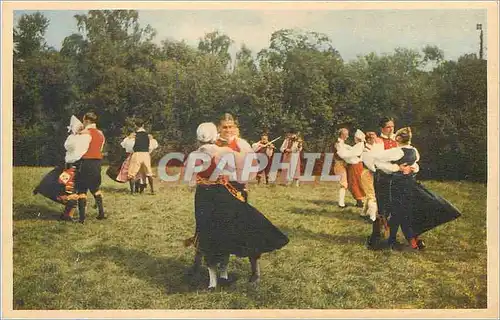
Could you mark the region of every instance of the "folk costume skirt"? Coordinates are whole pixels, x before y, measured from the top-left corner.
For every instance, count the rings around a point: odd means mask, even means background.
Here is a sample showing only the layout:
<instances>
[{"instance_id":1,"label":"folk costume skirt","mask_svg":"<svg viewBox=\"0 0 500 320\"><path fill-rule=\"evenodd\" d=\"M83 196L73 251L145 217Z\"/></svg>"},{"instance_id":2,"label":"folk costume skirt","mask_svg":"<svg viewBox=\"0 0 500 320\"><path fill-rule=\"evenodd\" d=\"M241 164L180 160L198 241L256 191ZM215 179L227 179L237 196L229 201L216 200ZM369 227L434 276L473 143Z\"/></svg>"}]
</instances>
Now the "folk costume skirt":
<instances>
[{"instance_id":1,"label":"folk costume skirt","mask_svg":"<svg viewBox=\"0 0 500 320\"><path fill-rule=\"evenodd\" d=\"M56 167L45 175L37 186L33 191L33 195L39 194L55 202L62 204L66 204L67 200L67 196L75 192L74 187L76 176L78 170L76 167L77 165L66 168L62 165Z\"/></svg>"},{"instance_id":2,"label":"folk costume skirt","mask_svg":"<svg viewBox=\"0 0 500 320\"><path fill-rule=\"evenodd\" d=\"M195 207L196 225L198 236L198 248L207 258L209 263L215 263L230 253L240 257L247 257L256 256L279 249L286 245L289 241L288 237L272 224L261 212L243 200L236 198L223 184L214 184L210 185L197 185L195 197Z\"/></svg>"},{"instance_id":3,"label":"folk costume skirt","mask_svg":"<svg viewBox=\"0 0 500 320\"><path fill-rule=\"evenodd\" d=\"M348 188L351 193L356 200L361 200L364 198L365 194L362 188L361 183L361 176L364 169L362 161L356 164L348 164L347 169Z\"/></svg>"},{"instance_id":4,"label":"folk costume skirt","mask_svg":"<svg viewBox=\"0 0 500 320\"><path fill-rule=\"evenodd\" d=\"M401 175L393 175L390 181L390 190L389 195L391 210L391 215L400 214L405 215L410 221L410 225L414 236L418 236L441 225L454 220L461 216L461 212L452 204L438 194L431 192L413 178L401 178ZM409 198L406 200L404 195ZM400 193L404 193L403 197Z\"/></svg>"},{"instance_id":5,"label":"folk costume skirt","mask_svg":"<svg viewBox=\"0 0 500 320\"><path fill-rule=\"evenodd\" d=\"M455 206L439 195L426 189L422 184L416 181L412 181L411 185L412 187L413 208L412 217L412 229L417 236L422 234L436 227L454 220L460 217L461 213Z\"/></svg>"},{"instance_id":6,"label":"folk costume skirt","mask_svg":"<svg viewBox=\"0 0 500 320\"><path fill-rule=\"evenodd\" d=\"M124 183L128 181L127 176L128 168L128 164L130 156L130 154L123 154L119 160L111 163L106 171L106 175L112 179L113 180L120 183Z\"/></svg>"}]
</instances>

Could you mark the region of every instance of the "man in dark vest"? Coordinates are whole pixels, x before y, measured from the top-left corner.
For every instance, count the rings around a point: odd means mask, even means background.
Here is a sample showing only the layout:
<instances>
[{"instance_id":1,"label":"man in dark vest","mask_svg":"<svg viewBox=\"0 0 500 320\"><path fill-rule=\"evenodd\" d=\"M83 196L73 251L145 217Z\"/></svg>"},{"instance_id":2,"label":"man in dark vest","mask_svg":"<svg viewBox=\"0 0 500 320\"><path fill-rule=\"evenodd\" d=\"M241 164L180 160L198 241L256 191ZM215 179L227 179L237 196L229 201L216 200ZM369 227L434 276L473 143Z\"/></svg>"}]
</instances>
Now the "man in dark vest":
<instances>
[{"instance_id":1,"label":"man in dark vest","mask_svg":"<svg viewBox=\"0 0 500 320\"><path fill-rule=\"evenodd\" d=\"M133 149L133 153L130 160L130 165L128 171L128 177L130 182L134 180L139 170L143 169L146 175L150 186L151 194L154 194L153 179L153 174L151 166L151 162L150 151L150 147L151 139L150 135L146 132L144 128L144 124L142 120L139 119L135 121L136 128L135 137L135 141Z\"/></svg>"},{"instance_id":2,"label":"man in dark vest","mask_svg":"<svg viewBox=\"0 0 500 320\"><path fill-rule=\"evenodd\" d=\"M79 218L79 222L84 224L87 199L87 191L90 191L94 197L99 213L96 219L105 219L103 204L103 197L100 190L101 180L101 162L103 158L102 150L105 142L105 138L102 132L96 128L96 124L97 118L96 114L92 112L87 112L83 119L83 125L86 127L78 134L82 135L81 148L86 150L79 162L78 171L75 177L75 188L77 197L71 199L67 202L65 211L73 209L78 202Z\"/></svg>"}]
</instances>

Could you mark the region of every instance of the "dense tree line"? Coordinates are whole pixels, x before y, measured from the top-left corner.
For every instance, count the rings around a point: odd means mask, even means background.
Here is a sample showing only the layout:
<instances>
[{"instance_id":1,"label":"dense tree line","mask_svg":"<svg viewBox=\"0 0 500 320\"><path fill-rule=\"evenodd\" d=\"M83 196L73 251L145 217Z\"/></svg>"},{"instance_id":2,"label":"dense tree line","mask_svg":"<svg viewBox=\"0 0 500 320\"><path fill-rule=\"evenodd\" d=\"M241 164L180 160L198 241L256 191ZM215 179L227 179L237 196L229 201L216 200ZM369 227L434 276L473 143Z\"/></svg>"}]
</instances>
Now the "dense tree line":
<instances>
[{"instance_id":1,"label":"dense tree line","mask_svg":"<svg viewBox=\"0 0 500 320\"><path fill-rule=\"evenodd\" d=\"M154 42L155 30L150 26L143 27L138 22L138 12L131 10L96 10L75 17L79 32L65 38L59 51L47 46L44 36L50 21L40 13L23 15L14 29L14 164L19 165L52 165L61 161L64 153L63 146L70 114L81 116L91 109L100 116L99 125L106 134L108 159L118 153L119 142L132 128L133 118L138 117L145 119L162 147L159 156L170 150L191 151L194 145L196 127L202 121L214 121L225 111L236 115L240 123L242 136L251 141L257 140L264 129L273 137L282 135L287 128L296 128L305 139L305 150L315 152L330 151L336 129L341 125L348 125L352 130L377 131L378 118L387 114L396 118L396 127L410 125L415 133L414 142L421 152L421 178L486 180L487 140L487 63L473 54L464 55L456 61L446 60L440 48L428 46L419 51L400 48L389 54L379 55L372 53L348 62L343 60L334 43L324 34L285 29L273 33L268 47L254 54L243 44L233 60L228 51L233 42L229 36L216 31L203 35L197 48L182 42L165 40L159 45Z\"/></svg>"}]
</instances>

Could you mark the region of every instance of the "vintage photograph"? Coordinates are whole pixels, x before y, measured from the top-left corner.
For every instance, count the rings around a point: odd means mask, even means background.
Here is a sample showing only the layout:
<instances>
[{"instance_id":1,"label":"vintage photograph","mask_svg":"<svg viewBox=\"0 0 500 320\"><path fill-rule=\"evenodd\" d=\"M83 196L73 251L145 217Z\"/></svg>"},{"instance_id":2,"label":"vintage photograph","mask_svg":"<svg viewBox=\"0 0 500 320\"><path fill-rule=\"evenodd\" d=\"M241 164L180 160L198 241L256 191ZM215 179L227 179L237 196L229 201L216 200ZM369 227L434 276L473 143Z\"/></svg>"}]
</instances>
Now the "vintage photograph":
<instances>
[{"instance_id":1,"label":"vintage photograph","mask_svg":"<svg viewBox=\"0 0 500 320\"><path fill-rule=\"evenodd\" d=\"M13 10L11 50L12 64L12 231L12 310L206 310L317 309L321 310L414 309L488 309L487 199L491 181L488 176L488 66L490 54L488 27L488 9L479 7L403 9L351 7L311 8L284 3L270 7L170 7L164 3L154 8L127 8L45 9Z\"/></svg>"}]
</instances>

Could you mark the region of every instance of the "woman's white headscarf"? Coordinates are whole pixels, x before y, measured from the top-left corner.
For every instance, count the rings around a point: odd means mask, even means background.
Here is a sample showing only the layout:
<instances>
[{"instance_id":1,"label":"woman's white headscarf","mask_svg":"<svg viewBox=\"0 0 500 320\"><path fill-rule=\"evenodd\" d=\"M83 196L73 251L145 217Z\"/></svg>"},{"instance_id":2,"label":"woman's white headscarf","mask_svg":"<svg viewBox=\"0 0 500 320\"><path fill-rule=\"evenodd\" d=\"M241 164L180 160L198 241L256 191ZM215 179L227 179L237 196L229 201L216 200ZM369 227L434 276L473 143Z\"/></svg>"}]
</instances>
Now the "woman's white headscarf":
<instances>
[{"instance_id":1,"label":"woman's white headscarf","mask_svg":"<svg viewBox=\"0 0 500 320\"><path fill-rule=\"evenodd\" d=\"M75 134L79 132L84 126L83 124L76 116L72 115L70 121L70 125L66 128L68 128L68 132L70 132L73 134Z\"/></svg>"},{"instance_id":2,"label":"woman's white headscarf","mask_svg":"<svg viewBox=\"0 0 500 320\"><path fill-rule=\"evenodd\" d=\"M197 129L197 140L203 143L214 143L217 139L217 134L218 134L216 125L215 124L210 122L206 122L199 125Z\"/></svg>"}]
</instances>

